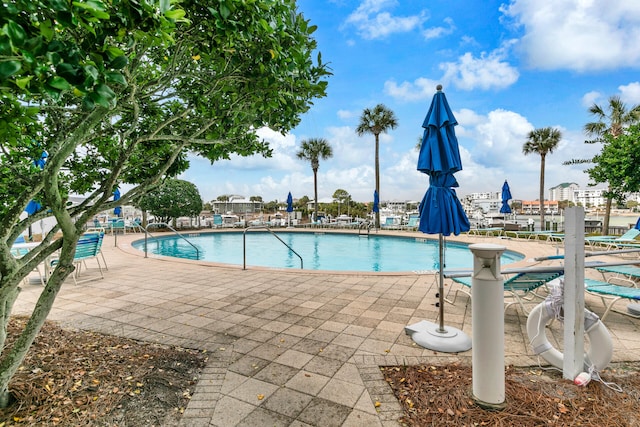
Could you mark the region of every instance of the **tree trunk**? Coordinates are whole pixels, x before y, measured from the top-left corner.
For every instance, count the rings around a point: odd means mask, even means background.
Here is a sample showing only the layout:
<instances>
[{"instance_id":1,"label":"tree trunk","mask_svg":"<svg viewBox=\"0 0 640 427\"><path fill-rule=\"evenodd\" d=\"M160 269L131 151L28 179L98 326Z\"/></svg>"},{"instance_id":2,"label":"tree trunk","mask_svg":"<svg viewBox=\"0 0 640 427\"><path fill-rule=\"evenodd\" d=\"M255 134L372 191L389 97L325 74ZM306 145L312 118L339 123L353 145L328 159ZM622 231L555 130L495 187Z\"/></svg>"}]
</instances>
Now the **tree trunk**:
<instances>
[{"instance_id":1,"label":"tree trunk","mask_svg":"<svg viewBox=\"0 0 640 427\"><path fill-rule=\"evenodd\" d=\"M318 221L318 200L317 179L317 169L313 169L314 177L314 222L317 223Z\"/></svg>"},{"instance_id":2,"label":"tree trunk","mask_svg":"<svg viewBox=\"0 0 640 427\"><path fill-rule=\"evenodd\" d=\"M540 187L539 191L540 205L540 219L541 223L540 226L541 231L545 231L545 217L544 194L544 184L545 178L544 180L545 170L545 156L541 155L540 179Z\"/></svg>"},{"instance_id":3,"label":"tree trunk","mask_svg":"<svg viewBox=\"0 0 640 427\"><path fill-rule=\"evenodd\" d=\"M602 231L602 235L608 235L609 233L610 218L612 203L612 198L607 196L605 208L605 213L603 221Z\"/></svg>"},{"instance_id":4,"label":"tree trunk","mask_svg":"<svg viewBox=\"0 0 640 427\"><path fill-rule=\"evenodd\" d=\"M380 188L379 165L379 134L376 133L375 136L375 189L378 195L380 201ZM377 228L380 228L380 214L379 209L376 213L375 223Z\"/></svg>"}]
</instances>

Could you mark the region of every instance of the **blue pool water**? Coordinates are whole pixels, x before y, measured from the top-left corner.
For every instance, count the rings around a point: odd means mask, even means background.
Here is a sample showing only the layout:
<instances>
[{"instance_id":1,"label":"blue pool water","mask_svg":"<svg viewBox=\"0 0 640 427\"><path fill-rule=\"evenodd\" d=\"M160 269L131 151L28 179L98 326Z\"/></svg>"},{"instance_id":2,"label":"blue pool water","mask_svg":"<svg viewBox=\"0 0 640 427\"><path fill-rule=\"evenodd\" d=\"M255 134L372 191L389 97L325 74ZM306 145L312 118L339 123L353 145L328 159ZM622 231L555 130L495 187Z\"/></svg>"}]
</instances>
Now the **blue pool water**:
<instances>
[{"instance_id":1,"label":"blue pool water","mask_svg":"<svg viewBox=\"0 0 640 427\"><path fill-rule=\"evenodd\" d=\"M277 235L303 258L303 269L320 270L389 272L439 270L438 242L436 235L429 238L402 237L378 235L360 236L352 234L283 232L277 231ZM269 232L246 232L246 266L255 266L300 269L300 259ZM192 233L184 235L198 248L198 259L207 261L239 265L243 265L243 232L221 232L219 233ZM172 235L148 240L148 253L152 254L192 259L196 259L196 250L182 238ZM466 244L446 242L445 257L445 269L473 269L473 257ZM524 258L522 254L506 251L501 258L502 265L518 261ZM144 240L133 242L134 248L144 251Z\"/></svg>"}]
</instances>

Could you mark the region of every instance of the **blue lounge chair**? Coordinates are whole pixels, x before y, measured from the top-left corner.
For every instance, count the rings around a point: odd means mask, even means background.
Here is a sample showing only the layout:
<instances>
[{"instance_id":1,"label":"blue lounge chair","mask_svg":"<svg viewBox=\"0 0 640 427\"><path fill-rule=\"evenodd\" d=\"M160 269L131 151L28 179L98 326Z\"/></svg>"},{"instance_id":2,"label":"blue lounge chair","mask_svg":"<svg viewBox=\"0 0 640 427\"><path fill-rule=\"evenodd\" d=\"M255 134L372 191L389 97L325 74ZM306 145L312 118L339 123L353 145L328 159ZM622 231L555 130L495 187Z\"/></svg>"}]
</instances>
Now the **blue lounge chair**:
<instances>
[{"instance_id":1,"label":"blue lounge chair","mask_svg":"<svg viewBox=\"0 0 640 427\"><path fill-rule=\"evenodd\" d=\"M535 298L544 299L544 296L538 295L535 291L541 287L545 287L551 281L560 277L563 273L561 270L554 272L528 272L518 273L504 281L504 290L508 297L512 297L512 301L505 303L505 311L511 305L515 303L519 304L525 314L529 313L524 304L525 301L531 301ZM472 277L456 277L451 280L464 286L463 288L456 290L453 301L450 303L455 303L459 291L471 296L470 290L472 285Z\"/></svg>"},{"instance_id":2,"label":"blue lounge chair","mask_svg":"<svg viewBox=\"0 0 640 427\"><path fill-rule=\"evenodd\" d=\"M104 236L104 233L84 233L78 241L73 261L76 268L72 275L75 285L94 279L93 277L78 281L83 265L86 269L86 261L93 259L97 262L100 278L104 278L102 266L98 257L101 253L101 248ZM58 264L59 260L55 259L50 262L52 267Z\"/></svg>"},{"instance_id":3,"label":"blue lounge chair","mask_svg":"<svg viewBox=\"0 0 640 427\"><path fill-rule=\"evenodd\" d=\"M628 280L619 281L619 283L626 283L626 285L622 284L615 284L610 282L606 282L585 278L585 291L593 295L600 297L606 309L601 317L602 322L611 311L612 311L632 317L636 318L640 318L640 314L636 314L629 311L618 310L613 308L615 303L623 299L635 301L640 301L640 288L637 288L635 282Z\"/></svg>"},{"instance_id":4,"label":"blue lounge chair","mask_svg":"<svg viewBox=\"0 0 640 427\"><path fill-rule=\"evenodd\" d=\"M620 236L594 236L585 238L585 242L589 244L591 247L604 246L608 249L616 247L620 244L640 243L636 238L640 235L640 229L632 228Z\"/></svg>"}]
</instances>

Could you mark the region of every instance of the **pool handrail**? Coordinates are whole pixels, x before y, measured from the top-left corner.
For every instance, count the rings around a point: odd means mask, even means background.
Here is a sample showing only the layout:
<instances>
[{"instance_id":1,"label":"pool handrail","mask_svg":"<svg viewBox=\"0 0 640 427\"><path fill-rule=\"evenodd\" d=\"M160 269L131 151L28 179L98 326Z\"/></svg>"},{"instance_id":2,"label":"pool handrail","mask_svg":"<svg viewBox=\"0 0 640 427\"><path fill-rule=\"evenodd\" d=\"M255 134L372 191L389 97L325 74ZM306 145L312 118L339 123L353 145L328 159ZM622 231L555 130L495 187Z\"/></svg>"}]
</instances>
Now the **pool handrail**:
<instances>
[{"instance_id":1,"label":"pool handrail","mask_svg":"<svg viewBox=\"0 0 640 427\"><path fill-rule=\"evenodd\" d=\"M245 228L243 232L243 270L246 270L246 232L252 229L265 229L275 237L300 259L301 267L299 268L303 269L303 260L301 256L289 245L285 242L274 232L266 225L256 225L250 226Z\"/></svg>"},{"instance_id":2,"label":"pool handrail","mask_svg":"<svg viewBox=\"0 0 640 427\"><path fill-rule=\"evenodd\" d=\"M152 235L147 229L153 226L164 226L168 228L174 232L178 236L184 240L196 250L196 258L200 260L199 253L199 249L183 235L176 230L168 224L163 222L155 222L149 223L146 227L142 227L145 233L144 244L145 259L148 257L147 249L147 245L148 235L155 239L159 239Z\"/></svg>"}]
</instances>

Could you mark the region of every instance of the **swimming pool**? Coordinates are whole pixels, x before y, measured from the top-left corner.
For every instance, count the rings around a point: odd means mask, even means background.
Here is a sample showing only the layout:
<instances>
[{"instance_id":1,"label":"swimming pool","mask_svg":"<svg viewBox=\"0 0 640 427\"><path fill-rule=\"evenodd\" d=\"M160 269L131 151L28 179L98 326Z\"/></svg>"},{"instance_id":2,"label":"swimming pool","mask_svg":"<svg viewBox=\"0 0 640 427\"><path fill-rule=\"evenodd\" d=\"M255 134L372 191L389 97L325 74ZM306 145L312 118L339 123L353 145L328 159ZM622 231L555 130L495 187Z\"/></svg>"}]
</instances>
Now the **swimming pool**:
<instances>
[{"instance_id":1,"label":"swimming pool","mask_svg":"<svg viewBox=\"0 0 640 427\"><path fill-rule=\"evenodd\" d=\"M276 231L277 236L294 250L302 257L304 269L317 270L383 272L422 271L439 270L438 244L437 237L423 238L380 235L360 236L356 234L309 232L284 232ZM300 269L300 259L270 233L263 231L246 232L246 266L255 266ZM192 233L185 235L198 249L198 259L212 262L243 265L243 232L212 232L210 233ZM148 253L152 254L192 259L196 259L196 250L183 239L175 235L148 239ZM473 269L473 256L466 244L446 241L445 265L446 269ZM518 261L525 257L521 254L506 250L501 257L502 265ZM131 243L134 248L144 251L144 239Z\"/></svg>"}]
</instances>

